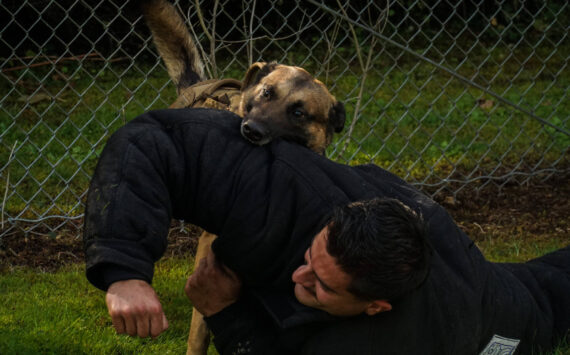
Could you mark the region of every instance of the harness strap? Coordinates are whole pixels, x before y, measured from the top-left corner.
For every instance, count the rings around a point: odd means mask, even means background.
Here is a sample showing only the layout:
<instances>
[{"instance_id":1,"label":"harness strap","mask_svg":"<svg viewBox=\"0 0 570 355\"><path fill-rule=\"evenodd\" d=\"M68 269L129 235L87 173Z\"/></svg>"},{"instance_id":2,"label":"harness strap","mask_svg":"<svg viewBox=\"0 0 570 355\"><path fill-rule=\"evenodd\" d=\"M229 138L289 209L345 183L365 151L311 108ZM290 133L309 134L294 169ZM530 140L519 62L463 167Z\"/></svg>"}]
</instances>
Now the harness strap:
<instances>
[{"instance_id":1,"label":"harness strap","mask_svg":"<svg viewBox=\"0 0 570 355\"><path fill-rule=\"evenodd\" d=\"M181 91L179 96L175 102L169 108L176 108L191 107L196 108L200 107L222 109L233 111L232 108L237 107L241 94L241 90L242 82L235 79L212 79L197 83Z\"/></svg>"}]
</instances>

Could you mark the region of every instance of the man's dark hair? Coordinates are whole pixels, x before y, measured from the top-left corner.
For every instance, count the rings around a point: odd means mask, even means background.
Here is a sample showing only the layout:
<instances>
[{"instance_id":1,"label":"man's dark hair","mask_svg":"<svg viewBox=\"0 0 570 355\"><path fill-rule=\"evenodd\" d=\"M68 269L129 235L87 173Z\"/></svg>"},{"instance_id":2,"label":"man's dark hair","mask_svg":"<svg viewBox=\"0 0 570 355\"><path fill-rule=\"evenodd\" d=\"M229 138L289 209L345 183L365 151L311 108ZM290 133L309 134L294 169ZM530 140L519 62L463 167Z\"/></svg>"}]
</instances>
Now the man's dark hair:
<instances>
[{"instance_id":1,"label":"man's dark hair","mask_svg":"<svg viewBox=\"0 0 570 355\"><path fill-rule=\"evenodd\" d=\"M431 248L427 239L427 226L422 217L398 200L385 198L355 202L336 209L328 225L327 252L335 258L341 269L353 278L348 290L357 297L366 300L382 299L393 300L419 287L426 279L430 270Z\"/></svg>"}]
</instances>

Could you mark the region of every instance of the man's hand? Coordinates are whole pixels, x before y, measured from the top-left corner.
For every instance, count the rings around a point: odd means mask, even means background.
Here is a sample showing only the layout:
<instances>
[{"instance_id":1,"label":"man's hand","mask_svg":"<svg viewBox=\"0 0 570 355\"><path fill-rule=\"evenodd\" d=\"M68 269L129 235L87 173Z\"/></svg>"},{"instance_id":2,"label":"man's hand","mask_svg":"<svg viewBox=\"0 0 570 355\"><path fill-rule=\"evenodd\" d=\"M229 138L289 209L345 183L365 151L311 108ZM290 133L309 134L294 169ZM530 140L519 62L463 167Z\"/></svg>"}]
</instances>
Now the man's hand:
<instances>
[{"instance_id":1,"label":"man's hand","mask_svg":"<svg viewBox=\"0 0 570 355\"><path fill-rule=\"evenodd\" d=\"M203 315L207 317L219 312L223 309L237 301L241 290L241 281L235 273L217 260L213 252L210 250L208 255L201 260L199 266L189 278L186 284L185 289L186 294L197 310Z\"/></svg>"},{"instance_id":2,"label":"man's hand","mask_svg":"<svg viewBox=\"0 0 570 355\"><path fill-rule=\"evenodd\" d=\"M119 334L127 333L132 336L147 337L156 337L168 328L168 323L157 295L152 287L145 281L132 279L113 283L108 289L106 297L106 301L109 312L114 327Z\"/></svg>"}]
</instances>

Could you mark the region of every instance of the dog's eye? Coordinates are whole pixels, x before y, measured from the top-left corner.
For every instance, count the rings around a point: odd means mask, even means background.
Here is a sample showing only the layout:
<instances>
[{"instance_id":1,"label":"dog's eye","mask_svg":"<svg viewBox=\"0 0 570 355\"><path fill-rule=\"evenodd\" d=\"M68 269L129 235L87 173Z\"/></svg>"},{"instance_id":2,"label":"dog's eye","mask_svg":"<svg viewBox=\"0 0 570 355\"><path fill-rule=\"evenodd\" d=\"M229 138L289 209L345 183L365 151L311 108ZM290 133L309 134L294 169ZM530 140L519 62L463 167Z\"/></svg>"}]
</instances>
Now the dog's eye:
<instances>
[{"instance_id":1,"label":"dog's eye","mask_svg":"<svg viewBox=\"0 0 570 355\"><path fill-rule=\"evenodd\" d=\"M262 96L266 98L270 98L272 95L271 90L266 88L262 90Z\"/></svg>"},{"instance_id":2,"label":"dog's eye","mask_svg":"<svg viewBox=\"0 0 570 355\"><path fill-rule=\"evenodd\" d=\"M304 116L304 112L302 110L298 109L297 109L293 111L293 115L297 118L302 118Z\"/></svg>"}]
</instances>

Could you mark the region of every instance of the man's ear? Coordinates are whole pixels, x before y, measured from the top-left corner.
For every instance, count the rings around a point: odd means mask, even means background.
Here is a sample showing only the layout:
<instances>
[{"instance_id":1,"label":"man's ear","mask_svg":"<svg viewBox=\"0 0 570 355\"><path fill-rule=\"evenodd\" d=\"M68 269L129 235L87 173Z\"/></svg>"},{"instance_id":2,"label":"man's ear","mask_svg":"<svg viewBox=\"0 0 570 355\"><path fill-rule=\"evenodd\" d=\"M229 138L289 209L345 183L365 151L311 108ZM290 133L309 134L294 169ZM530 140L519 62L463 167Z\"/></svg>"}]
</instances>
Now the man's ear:
<instances>
[{"instance_id":1,"label":"man's ear","mask_svg":"<svg viewBox=\"0 0 570 355\"><path fill-rule=\"evenodd\" d=\"M370 316L383 312L387 311L391 311L392 307L388 300L374 300L369 303L363 312Z\"/></svg>"}]
</instances>

